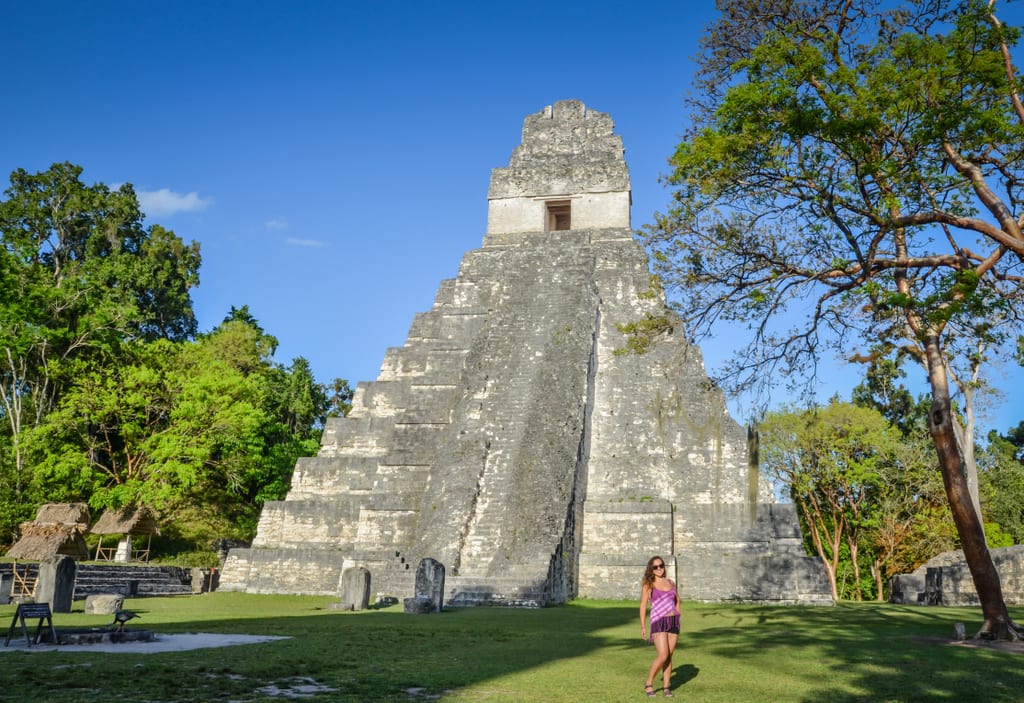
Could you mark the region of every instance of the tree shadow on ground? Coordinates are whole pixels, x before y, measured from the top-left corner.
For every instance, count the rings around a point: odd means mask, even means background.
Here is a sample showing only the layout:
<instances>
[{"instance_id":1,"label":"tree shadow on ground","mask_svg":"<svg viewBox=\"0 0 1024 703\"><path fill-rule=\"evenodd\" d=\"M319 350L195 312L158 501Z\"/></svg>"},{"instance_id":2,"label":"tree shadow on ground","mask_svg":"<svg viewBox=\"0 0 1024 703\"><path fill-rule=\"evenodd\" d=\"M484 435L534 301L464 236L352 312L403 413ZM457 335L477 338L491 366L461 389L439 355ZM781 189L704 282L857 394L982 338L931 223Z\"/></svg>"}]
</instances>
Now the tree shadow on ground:
<instances>
[{"instance_id":1,"label":"tree shadow on ground","mask_svg":"<svg viewBox=\"0 0 1024 703\"><path fill-rule=\"evenodd\" d=\"M306 700L340 701L423 700L609 701L640 697L642 680L655 650L639 638L636 602L589 602L536 610L485 608L451 609L437 615L406 615L398 607L352 613L326 610L327 598L214 594L208 596L134 600L129 607L147 610L145 627L160 633L208 632L283 636L289 638L264 644L158 654L21 653L4 654L0 685L4 700L37 700L40 691L56 692L50 699L64 703L234 700L246 702L284 700L264 692L287 681L314 687ZM961 700L1017 701L1024 686L1024 660L1017 654L950 644L955 621L972 623L980 618L976 609L930 608L866 604L816 608L684 604L683 627L671 685L679 698L706 701L922 701ZM66 617L75 626L89 621L81 613Z\"/></svg>"},{"instance_id":2,"label":"tree shadow on ground","mask_svg":"<svg viewBox=\"0 0 1024 703\"><path fill-rule=\"evenodd\" d=\"M821 701L927 701L984 699L990 701L1020 701L1024 683L1024 659L1018 659L1017 648L977 642L957 643L953 640L955 622L981 622L978 609L899 606L884 604L842 604L826 608L740 607L719 611L713 606L703 606L692 635L693 648L712 660L732 662L736 670L744 667L774 673L782 681L789 682L791 689L778 692L777 699L805 703ZM741 691L737 691L737 700L746 700Z\"/></svg>"},{"instance_id":3,"label":"tree shadow on ground","mask_svg":"<svg viewBox=\"0 0 1024 703\"><path fill-rule=\"evenodd\" d=\"M567 660L578 660L580 671L572 675L586 684L588 656L609 647L609 638L598 633L636 619L636 605L572 606L525 610L497 608L446 609L442 614L408 616L400 607L354 613L311 608L304 613L259 617L260 598L238 599L244 617L184 617L174 620L159 614L160 599L152 599L145 628L163 634L194 632L272 635L289 638L264 644L155 654L125 654L50 653L45 662L31 654L13 653L0 670L0 690L31 693L25 686L46 666L46 690L60 690L58 700L70 703L99 700L116 701L255 700L252 692L284 681L305 680L323 687L322 700L407 700L418 697L434 697L529 670L555 666ZM555 685L540 683L541 691Z\"/></svg>"}]
</instances>

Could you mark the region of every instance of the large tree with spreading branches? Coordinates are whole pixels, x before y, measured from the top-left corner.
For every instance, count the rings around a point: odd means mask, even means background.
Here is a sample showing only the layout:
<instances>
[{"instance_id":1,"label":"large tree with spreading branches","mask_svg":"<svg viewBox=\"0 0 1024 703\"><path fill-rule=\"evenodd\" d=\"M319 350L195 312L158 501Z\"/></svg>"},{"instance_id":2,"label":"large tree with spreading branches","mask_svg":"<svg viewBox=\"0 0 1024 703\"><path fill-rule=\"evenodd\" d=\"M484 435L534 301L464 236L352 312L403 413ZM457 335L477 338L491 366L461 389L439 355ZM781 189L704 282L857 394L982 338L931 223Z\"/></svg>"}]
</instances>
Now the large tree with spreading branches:
<instances>
[{"instance_id":1,"label":"large tree with spreading branches","mask_svg":"<svg viewBox=\"0 0 1024 703\"><path fill-rule=\"evenodd\" d=\"M994 0L930 0L900 4L873 0L719 0L720 17L705 35L688 133L672 158L673 206L644 233L659 271L675 293L690 334L699 339L727 320L750 329L749 342L724 372L722 381L736 389L782 376L811 380L822 352L867 360L909 354L922 362L932 398L928 422L952 513L985 617L978 635L1013 638L1020 630L1009 618L1000 584L966 480L949 375L978 346L997 354L1020 328L1024 288L1024 115L1013 58L1019 32L999 22Z\"/></svg>"}]
</instances>

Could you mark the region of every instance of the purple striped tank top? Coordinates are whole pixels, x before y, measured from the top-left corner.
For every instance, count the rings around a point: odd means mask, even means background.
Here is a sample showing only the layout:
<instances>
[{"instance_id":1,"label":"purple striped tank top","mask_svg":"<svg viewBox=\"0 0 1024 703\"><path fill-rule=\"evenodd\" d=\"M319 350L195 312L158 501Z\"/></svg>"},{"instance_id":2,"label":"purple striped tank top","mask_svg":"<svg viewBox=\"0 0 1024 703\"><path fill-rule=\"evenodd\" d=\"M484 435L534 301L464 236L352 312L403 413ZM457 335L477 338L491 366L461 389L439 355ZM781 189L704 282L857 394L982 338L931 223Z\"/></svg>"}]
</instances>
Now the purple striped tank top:
<instances>
[{"instance_id":1,"label":"purple striped tank top","mask_svg":"<svg viewBox=\"0 0 1024 703\"><path fill-rule=\"evenodd\" d=\"M652 623L659 619L677 614L675 596L675 587L674 583L670 581L672 588L664 591L657 589L652 586L651 593L651 607L650 616Z\"/></svg>"}]
</instances>

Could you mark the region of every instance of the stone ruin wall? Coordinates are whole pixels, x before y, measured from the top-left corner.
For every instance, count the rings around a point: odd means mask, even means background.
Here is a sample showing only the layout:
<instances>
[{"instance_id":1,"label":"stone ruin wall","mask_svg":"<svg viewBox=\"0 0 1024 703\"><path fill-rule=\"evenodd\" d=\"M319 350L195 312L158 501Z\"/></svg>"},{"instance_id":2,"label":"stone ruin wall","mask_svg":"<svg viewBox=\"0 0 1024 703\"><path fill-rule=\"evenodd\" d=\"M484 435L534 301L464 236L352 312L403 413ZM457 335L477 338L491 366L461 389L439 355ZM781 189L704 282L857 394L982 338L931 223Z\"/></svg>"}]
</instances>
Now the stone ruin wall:
<instances>
[{"instance_id":1,"label":"stone ruin wall","mask_svg":"<svg viewBox=\"0 0 1024 703\"><path fill-rule=\"evenodd\" d=\"M955 550L937 555L911 573L893 576L890 580L890 603L917 605L974 606L981 604L962 550ZM999 574L1004 601L1008 605L1024 605L1024 544L990 549L995 568Z\"/></svg>"},{"instance_id":2,"label":"stone ruin wall","mask_svg":"<svg viewBox=\"0 0 1024 703\"><path fill-rule=\"evenodd\" d=\"M805 556L793 507L774 504L768 485L748 459L746 433L729 416L721 392L708 381L698 349L689 344L659 289L652 289L646 256L629 227L629 180L621 143L608 116L568 100L528 117L509 166L493 170L487 233L481 248L465 254L457 278L441 282L431 311L415 316L405 345L387 351L378 380L358 385L349 417L329 420L318 457L299 459L287 499L265 504L253 547L229 553L220 588L260 592L336 594L345 567L367 567L376 596L410 596L416 563L430 556L445 565L449 604L547 605L575 598L637 598L643 565L656 552L667 561L686 599L830 603L827 580L818 561ZM666 316L675 323L644 355L620 353L627 340L620 328L647 315ZM571 229L552 231L552 205L571 211Z\"/></svg>"}]
</instances>

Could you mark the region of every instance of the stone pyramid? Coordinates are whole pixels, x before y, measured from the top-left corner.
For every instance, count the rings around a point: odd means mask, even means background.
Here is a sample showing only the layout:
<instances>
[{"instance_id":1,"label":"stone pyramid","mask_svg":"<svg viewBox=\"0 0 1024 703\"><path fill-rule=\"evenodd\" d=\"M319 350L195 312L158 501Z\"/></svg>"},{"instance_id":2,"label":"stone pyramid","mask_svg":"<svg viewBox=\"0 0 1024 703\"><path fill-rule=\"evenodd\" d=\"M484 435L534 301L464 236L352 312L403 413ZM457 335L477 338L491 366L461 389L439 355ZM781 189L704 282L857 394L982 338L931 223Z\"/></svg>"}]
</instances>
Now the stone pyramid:
<instances>
[{"instance_id":1,"label":"stone pyramid","mask_svg":"<svg viewBox=\"0 0 1024 703\"><path fill-rule=\"evenodd\" d=\"M253 546L229 552L219 587L250 592L337 594L343 569L366 567L375 597L411 597L417 562L429 556L446 566L446 603L540 606L575 598L637 598L644 565L653 554L662 555L686 599L764 602L829 602L829 588L819 561L805 556L793 506L773 503L771 490L748 455L748 433L730 418L721 392L707 378L699 350L690 344L649 272L646 256L630 228L630 184L622 143L608 115L565 100L525 118L522 143L491 179L487 228L482 247L465 254L457 278L441 282L432 309L415 317L404 346L387 350L377 381L358 385L349 416L328 422L317 457L298 459L287 499L265 504ZM647 320L643 354L628 351L630 324Z\"/></svg>"}]
</instances>

